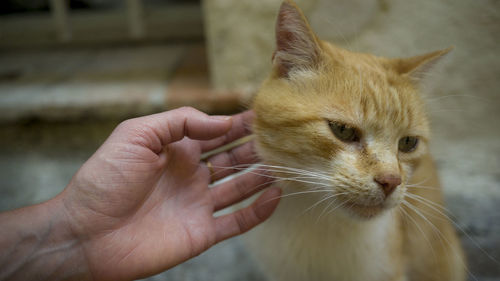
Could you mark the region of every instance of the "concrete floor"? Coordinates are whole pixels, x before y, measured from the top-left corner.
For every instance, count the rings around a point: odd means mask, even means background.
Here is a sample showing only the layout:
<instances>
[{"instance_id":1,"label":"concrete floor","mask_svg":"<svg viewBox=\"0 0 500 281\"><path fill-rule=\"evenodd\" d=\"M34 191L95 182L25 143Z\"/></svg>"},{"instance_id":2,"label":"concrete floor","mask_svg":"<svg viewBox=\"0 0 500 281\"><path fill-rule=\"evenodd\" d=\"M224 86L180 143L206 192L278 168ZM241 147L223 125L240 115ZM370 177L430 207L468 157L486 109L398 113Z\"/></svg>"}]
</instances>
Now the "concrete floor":
<instances>
[{"instance_id":1,"label":"concrete floor","mask_svg":"<svg viewBox=\"0 0 500 281\"><path fill-rule=\"evenodd\" d=\"M498 128L500 100L495 89L495 80L477 87L491 87L491 95L480 99L472 96L457 96L449 92L430 100L430 110L433 122L434 134L432 148L438 164L450 210L456 216L457 225L468 235L461 235L469 257L471 273L480 281L500 280L500 266L485 254L483 250L500 261L500 185L500 132ZM54 121L50 122L30 121L3 123L0 132L0 211L11 209L46 200L61 191L76 171L104 140L118 122L118 119L85 119L83 115L73 122ZM236 238L220 244L198 257L160 275L147 279L176 281L197 280L240 280L244 281L265 280ZM139 64L128 73L139 73L153 84L164 85L167 64L160 65ZM0 115L15 113L22 104L7 104L3 98L12 96L12 84L0 80ZM80 81L71 77L66 80L56 80L44 88L49 94L54 89L69 89L65 81ZM178 48L174 48L169 51L155 53L165 57L163 63L176 57ZM44 93L32 90L26 99L45 99L35 95ZM103 60L97 53L89 54L86 59ZM2 53L0 61L4 62L9 59ZM152 53L146 46L143 53ZM147 76L148 71L159 75ZM139 55L137 61L143 60ZM36 75L31 80L38 79Z\"/></svg>"}]
</instances>

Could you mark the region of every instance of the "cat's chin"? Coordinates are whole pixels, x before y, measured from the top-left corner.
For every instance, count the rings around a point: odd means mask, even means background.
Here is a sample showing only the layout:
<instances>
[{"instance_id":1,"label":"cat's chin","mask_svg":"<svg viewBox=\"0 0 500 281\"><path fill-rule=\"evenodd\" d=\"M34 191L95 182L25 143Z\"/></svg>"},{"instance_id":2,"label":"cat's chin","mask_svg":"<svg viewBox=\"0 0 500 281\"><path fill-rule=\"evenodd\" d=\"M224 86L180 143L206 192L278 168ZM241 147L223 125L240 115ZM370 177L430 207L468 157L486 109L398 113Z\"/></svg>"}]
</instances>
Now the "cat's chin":
<instances>
[{"instance_id":1,"label":"cat's chin","mask_svg":"<svg viewBox=\"0 0 500 281\"><path fill-rule=\"evenodd\" d=\"M371 206L359 204L349 204L351 205L345 207L346 210L349 215L355 218L365 220L373 218L379 215L388 209L384 205L384 204L373 205Z\"/></svg>"}]
</instances>

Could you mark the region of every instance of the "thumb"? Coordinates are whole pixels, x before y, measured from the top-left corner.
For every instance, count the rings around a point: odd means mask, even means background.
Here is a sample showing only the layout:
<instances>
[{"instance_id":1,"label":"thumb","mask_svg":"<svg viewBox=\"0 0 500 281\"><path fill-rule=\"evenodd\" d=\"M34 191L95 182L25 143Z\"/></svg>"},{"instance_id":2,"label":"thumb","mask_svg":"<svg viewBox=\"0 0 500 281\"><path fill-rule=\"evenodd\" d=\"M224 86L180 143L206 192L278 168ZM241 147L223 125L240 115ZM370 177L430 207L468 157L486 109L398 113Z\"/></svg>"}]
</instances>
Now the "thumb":
<instances>
[{"instance_id":1,"label":"thumb","mask_svg":"<svg viewBox=\"0 0 500 281\"><path fill-rule=\"evenodd\" d=\"M156 152L161 151L164 146L182 139L186 136L192 139L201 140L207 140L218 137L226 133L232 126L232 116L210 116L189 106L180 108L152 115L127 120L120 124L116 131L117 135L124 136L128 142L137 143L144 145Z\"/></svg>"}]
</instances>

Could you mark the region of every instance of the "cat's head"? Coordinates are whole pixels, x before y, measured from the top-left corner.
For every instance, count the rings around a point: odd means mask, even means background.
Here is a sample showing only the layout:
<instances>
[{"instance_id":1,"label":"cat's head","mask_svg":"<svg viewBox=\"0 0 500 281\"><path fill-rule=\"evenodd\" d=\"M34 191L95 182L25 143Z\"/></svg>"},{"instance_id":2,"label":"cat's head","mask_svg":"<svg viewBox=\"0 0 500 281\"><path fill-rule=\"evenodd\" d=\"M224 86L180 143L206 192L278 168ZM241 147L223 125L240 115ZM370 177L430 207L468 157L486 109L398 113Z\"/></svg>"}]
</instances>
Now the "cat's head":
<instances>
[{"instance_id":1,"label":"cat's head","mask_svg":"<svg viewBox=\"0 0 500 281\"><path fill-rule=\"evenodd\" d=\"M306 189L331 190L344 211L367 218L398 205L402 200L406 191L405 184L422 157L428 153L429 126L422 99L417 88L419 81L428 68L449 50L439 51L420 56L403 59L389 59L366 54L350 52L318 39L309 26L304 16L292 1L284 1L279 12L276 27L276 50L273 56L273 70L255 98L253 106L257 116L254 125L259 155L267 164L291 168L275 168L282 171L278 175L294 178L294 182Z\"/></svg>"}]
</instances>

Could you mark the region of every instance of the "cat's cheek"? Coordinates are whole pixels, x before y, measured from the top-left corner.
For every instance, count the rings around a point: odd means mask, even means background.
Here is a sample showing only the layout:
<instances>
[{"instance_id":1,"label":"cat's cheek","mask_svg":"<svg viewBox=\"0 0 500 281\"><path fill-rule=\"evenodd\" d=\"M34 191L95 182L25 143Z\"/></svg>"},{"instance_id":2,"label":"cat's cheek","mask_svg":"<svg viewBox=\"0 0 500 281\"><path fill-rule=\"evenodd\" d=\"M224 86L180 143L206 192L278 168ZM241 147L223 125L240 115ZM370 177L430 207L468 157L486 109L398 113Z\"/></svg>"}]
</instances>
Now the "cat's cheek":
<instances>
[{"instance_id":1,"label":"cat's cheek","mask_svg":"<svg viewBox=\"0 0 500 281\"><path fill-rule=\"evenodd\" d=\"M353 175L358 173L358 169L356 168L356 164L359 160L356 154L350 151L340 150L330 161L335 173L336 172L339 171L344 170L349 174Z\"/></svg>"}]
</instances>

